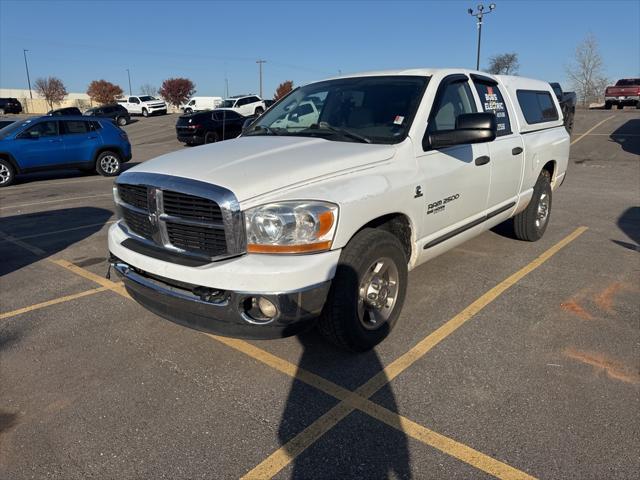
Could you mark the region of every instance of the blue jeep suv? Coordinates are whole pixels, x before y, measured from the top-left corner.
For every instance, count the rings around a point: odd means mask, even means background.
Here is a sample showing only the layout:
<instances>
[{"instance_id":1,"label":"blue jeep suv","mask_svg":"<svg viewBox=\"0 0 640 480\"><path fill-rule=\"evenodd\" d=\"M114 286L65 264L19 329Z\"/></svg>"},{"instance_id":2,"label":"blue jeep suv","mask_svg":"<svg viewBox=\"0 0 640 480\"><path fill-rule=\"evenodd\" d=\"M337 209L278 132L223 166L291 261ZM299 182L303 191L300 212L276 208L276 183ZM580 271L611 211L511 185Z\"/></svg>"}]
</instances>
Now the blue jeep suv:
<instances>
[{"instance_id":1,"label":"blue jeep suv","mask_svg":"<svg viewBox=\"0 0 640 480\"><path fill-rule=\"evenodd\" d=\"M0 130L0 188L12 184L16 175L35 171L64 168L76 168L87 171L96 171L103 176L116 176L121 170L121 164L131 159L131 147L126 133L115 125L111 119L80 116L70 116L60 117L44 116L16 122Z\"/></svg>"}]
</instances>

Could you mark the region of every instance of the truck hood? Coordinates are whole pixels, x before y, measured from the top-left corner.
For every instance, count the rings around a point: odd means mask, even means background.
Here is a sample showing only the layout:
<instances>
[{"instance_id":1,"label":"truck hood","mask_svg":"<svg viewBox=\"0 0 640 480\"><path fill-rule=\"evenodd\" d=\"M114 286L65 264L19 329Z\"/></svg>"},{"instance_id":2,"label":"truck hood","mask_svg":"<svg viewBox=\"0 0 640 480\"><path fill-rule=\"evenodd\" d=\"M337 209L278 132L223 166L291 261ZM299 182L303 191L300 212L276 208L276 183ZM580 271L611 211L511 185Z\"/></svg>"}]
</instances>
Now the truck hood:
<instances>
[{"instance_id":1,"label":"truck hood","mask_svg":"<svg viewBox=\"0 0 640 480\"><path fill-rule=\"evenodd\" d=\"M170 175L202 181L222 186L230 190L242 201L277 190L371 165L389 160L394 156L396 149L395 145L383 145L333 141L317 138L286 136L250 136L197 147L188 148L158 157L134 167L121 175L121 181L126 182L127 172L143 172Z\"/></svg>"}]
</instances>

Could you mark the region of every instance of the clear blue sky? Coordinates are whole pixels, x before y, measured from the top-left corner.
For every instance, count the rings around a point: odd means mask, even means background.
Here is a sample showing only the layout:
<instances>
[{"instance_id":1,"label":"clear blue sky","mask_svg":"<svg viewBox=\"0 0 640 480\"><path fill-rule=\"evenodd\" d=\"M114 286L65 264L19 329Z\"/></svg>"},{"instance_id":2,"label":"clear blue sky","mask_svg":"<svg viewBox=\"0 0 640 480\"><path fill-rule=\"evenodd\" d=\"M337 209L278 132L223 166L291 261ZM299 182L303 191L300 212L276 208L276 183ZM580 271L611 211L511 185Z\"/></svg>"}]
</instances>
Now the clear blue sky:
<instances>
[{"instance_id":1,"label":"clear blue sky","mask_svg":"<svg viewBox=\"0 0 640 480\"><path fill-rule=\"evenodd\" d=\"M258 92L258 58L267 59L264 69L264 96L271 97L278 82L291 79L298 85L343 72L418 66L441 67L475 67L477 28L466 10L477 5L478 1L263 1L186 1L171 0L91 1L87 0L61 1L0 0L0 88L27 88L22 49L27 48L32 84L35 78L52 75L62 79L70 92L84 92L90 80L104 78L128 90L126 69L130 68L134 93L145 82L158 87L165 78L183 76L193 79L199 95L224 95L225 76L229 78L230 94ZM640 0L562 1L538 1L494 0L498 8L484 20L481 69L493 54L515 51L520 55L520 75L566 82L565 66L572 56L577 44L591 31L599 41L607 76L611 79L640 75Z\"/></svg>"}]
</instances>

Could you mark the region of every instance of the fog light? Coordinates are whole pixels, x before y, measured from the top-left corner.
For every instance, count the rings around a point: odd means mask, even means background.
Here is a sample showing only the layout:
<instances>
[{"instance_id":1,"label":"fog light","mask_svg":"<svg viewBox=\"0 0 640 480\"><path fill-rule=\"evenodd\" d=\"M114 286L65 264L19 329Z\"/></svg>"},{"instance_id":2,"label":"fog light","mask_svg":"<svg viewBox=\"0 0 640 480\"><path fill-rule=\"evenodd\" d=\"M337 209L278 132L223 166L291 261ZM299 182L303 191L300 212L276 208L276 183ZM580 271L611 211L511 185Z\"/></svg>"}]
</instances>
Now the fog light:
<instances>
[{"instance_id":1,"label":"fog light","mask_svg":"<svg viewBox=\"0 0 640 480\"><path fill-rule=\"evenodd\" d=\"M275 317L277 313L277 309L275 305L270 301L263 297L258 298L258 306L261 312L265 317L270 318Z\"/></svg>"}]
</instances>

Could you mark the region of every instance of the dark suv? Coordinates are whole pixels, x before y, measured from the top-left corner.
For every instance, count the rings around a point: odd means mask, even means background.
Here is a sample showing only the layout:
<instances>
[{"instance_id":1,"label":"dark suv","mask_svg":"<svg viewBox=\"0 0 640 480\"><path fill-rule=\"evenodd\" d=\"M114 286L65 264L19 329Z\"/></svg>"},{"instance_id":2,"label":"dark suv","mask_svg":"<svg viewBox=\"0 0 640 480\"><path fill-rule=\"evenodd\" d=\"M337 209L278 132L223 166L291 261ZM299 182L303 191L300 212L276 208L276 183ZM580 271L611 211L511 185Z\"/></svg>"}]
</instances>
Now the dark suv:
<instances>
[{"instance_id":1,"label":"dark suv","mask_svg":"<svg viewBox=\"0 0 640 480\"><path fill-rule=\"evenodd\" d=\"M22 112L23 110L21 103L15 98L0 98L0 115L7 113L13 113L18 114Z\"/></svg>"},{"instance_id":2,"label":"dark suv","mask_svg":"<svg viewBox=\"0 0 640 480\"><path fill-rule=\"evenodd\" d=\"M110 118L116 122L120 127L130 123L130 115L126 108L119 104L110 104L91 108L84 112L84 115L89 116L93 116L106 118Z\"/></svg>"},{"instance_id":3,"label":"dark suv","mask_svg":"<svg viewBox=\"0 0 640 480\"><path fill-rule=\"evenodd\" d=\"M245 117L232 110L223 109L223 110L206 111L179 117L176 126L177 139L181 142L185 143L190 146L211 143L227 139L234 138L241 134L243 126L247 119L252 117Z\"/></svg>"}]
</instances>

